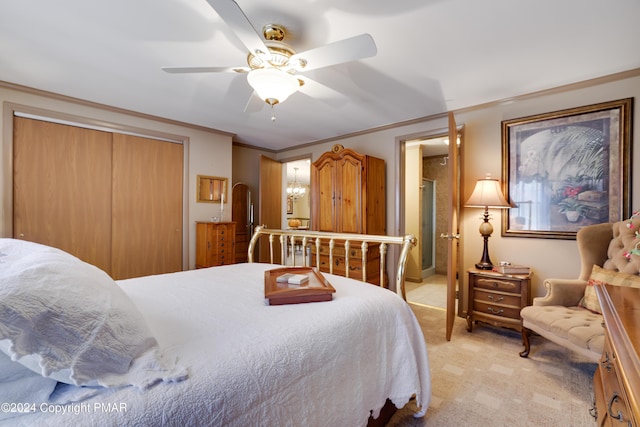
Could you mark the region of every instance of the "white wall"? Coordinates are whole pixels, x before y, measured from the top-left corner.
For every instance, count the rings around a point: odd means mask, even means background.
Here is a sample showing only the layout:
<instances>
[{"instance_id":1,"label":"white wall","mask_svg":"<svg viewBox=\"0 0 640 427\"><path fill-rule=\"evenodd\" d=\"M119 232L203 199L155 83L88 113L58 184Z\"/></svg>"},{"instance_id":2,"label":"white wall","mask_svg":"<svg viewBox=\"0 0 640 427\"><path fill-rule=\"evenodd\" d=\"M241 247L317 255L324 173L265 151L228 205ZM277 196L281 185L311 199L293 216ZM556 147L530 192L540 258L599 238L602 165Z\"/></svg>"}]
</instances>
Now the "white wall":
<instances>
[{"instance_id":1,"label":"white wall","mask_svg":"<svg viewBox=\"0 0 640 427\"><path fill-rule=\"evenodd\" d=\"M632 123L640 127L640 69L623 75L538 94L532 94L503 102L469 109L455 113L457 124L464 126L465 135L462 150L462 201L468 198L477 179L489 172L495 177L502 177L502 154L501 121L624 98L634 97L636 102ZM446 119L437 118L418 123L375 131L370 133L306 146L278 153L278 158L286 158L311 152L314 160L334 144L338 143L362 153L386 159L387 193L387 234L404 234L402 222L398 217L398 207L401 202L398 190L402 187L400 175L401 156L398 147L399 141L436 133L447 127ZM489 242L491 258L495 261L505 259L533 267L532 295L544 295L543 280L549 277L575 278L579 273L579 259L575 240L565 240L534 238L500 237L501 213L493 210L494 232ZM468 209L461 216L461 256L465 271L473 266L482 256L482 239L478 233L479 222L477 209ZM632 183L640 183L640 129L636 128L632 143ZM640 209L640 185L632 185L631 206L633 210ZM465 289L467 278L464 272L460 273Z\"/></svg>"},{"instance_id":2,"label":"white wall","mask_svg":"<svg viewBox=\"0 0 640 427\"><path fill-rule=\"evenodd\" d=\"M462 191L462 199L466 200L472 191L474 182L488 171L495 177L502 177L502 156L501 121L625 98L635 97L636 104L631 123L640 127L640 110L637 103L640 99L640 76L636 76L610 82L582 87L566 91L529 97L489 107L456 114L456 122L465 124L465 142L463 164L465 179ZM500 237L500 211L493 211L494 232L489 242L491 258L494 262L505 259L513 262L532 266L534 270L533 287L533 296L545 294L542 283L545 278L554 277L574 278L578 276L580 267L575 240L563 240L534 238ZM465 267L470 268L482 252L482 241L477 231L479 224L476 210L469 209L464 215L461 225L461 233L463 240ZM633 133L632 150L633 159L629 159L632 166L632 178L630 184L640 182L640 128ZM632 184L631 207L634 211L640 207L640 186Z\"/></svg>"},{"instance_id":3,"label":"white wall","mask_svg":"<svg viewBox=\"0 0 640 427\"><path fill-rule=\"evenodd\" d=\"M404 177L405 181L405 234L412 234L417 237L421 236L421 223L419 215L415 212L420 212L421 206L421 191L420 187L422 179L422 150L420 145L414 145L406 148L405 171ZM410 253L407 263L406 272L406 280L417 282L422 281L422 272L421 245L418 244Z\"/></svg>"},{"instance_id":4,"label":"white wall","mask_svg":"<svg viewBox=\"0 0 640 427\"><path fill-rule=\"evenodd\" d=\"M61 97L51 96L35 91L0 85L0 101L3 107L3 113L0 117L0 132L3 150L0 154L0 172L3 182L0 186L0 201L2 202L0 214L0 237L11 237L11 202L10 197L11 173L11 123L5 123L8 109L15 104L60 113L103 123L107 126L117 129L135 129L142 133L149 130L153 135L164 134L176 136L187 141L185 148L186 157L185 166L185 174L187 182L185 188L185 210L186 226L183 251L185 260L185 268L195 268L195 221L208 220L213 214L212 205L207 203L196 203L196 176L200 174L227 177L231 182L232 172L231 162L232 154L232 139L230 134L181 124L173 122L159 120L149 117L129 114L121 110L103 108L97 105L81 102ZM231 220L231 203L225 205L224 220Z\"/></svg>"}]
</instances>

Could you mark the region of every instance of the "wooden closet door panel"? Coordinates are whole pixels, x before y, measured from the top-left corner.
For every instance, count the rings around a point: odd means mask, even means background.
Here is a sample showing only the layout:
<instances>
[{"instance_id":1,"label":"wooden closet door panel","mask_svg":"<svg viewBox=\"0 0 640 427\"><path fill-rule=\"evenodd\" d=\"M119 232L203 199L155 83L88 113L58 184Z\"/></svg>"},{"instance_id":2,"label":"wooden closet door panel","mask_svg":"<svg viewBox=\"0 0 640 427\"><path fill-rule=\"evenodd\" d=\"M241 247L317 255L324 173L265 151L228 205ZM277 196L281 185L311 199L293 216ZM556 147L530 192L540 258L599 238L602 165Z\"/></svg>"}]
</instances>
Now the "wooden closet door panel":
<instances>
[{"instance_id":1,"label":"wooden closet door panel","mask_svg":"<svg viewBox=\"0 0 640 427\"><path fill-rule=\"evenodd\" d=\"M109 273L111 264L111 145L112 137L110 133L26 118L14 117L13 167L13 237L61 248L87 262L95 265Z\"/></svg>"},{"instance_id":2,"label":"wooden closet door panel","mask_svg":"<svg viewBox=\"0 0 640 427\"><path fill-rule=\"evenodd\" d=\"M337 185L338 187L336 197L339 205L338 226L338 231L346 233L364 233L362 221L364 213L362 200L363 190L363 166L360 160L346 155L343 159L339 160Z\"/></svg>"},{"instance_id":3,"label":"wooden closet door panel","mask_svg":"<svg viewBox=\"0 0 640 427\"><path fill-rule=\"evenodd\" d=\"M112 276L116 279L127 278L178 271L182 270L182 233L183 145L130 135L114 134L113 143L113 203L112 226Z\"/></svg>"}]
</instances>

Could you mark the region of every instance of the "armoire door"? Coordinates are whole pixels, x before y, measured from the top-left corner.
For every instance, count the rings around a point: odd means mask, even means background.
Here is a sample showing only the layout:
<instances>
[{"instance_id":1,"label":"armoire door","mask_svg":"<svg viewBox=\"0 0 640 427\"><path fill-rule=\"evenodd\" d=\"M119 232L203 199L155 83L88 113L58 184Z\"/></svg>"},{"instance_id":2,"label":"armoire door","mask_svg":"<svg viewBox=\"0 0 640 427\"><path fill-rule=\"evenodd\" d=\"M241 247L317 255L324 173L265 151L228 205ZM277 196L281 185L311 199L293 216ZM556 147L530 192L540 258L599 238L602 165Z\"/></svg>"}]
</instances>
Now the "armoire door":
<instances>
[{"instance_id":1,"label":"armoire door","mask_svg":"<svg viewBox=\"0 0 640 427\"><path fill-rule=\"evenodd\" d=\"M143 137L121 134L113 134L113 175L112 254L112 278L117 279L172 272L182 270L182 199L183 177L183 145Z\"/></svg>"},{"instance_id":2,"label":"armoire door","mask_svg":"<svg viewBox=\"0 0 640 427\"><path fill-rule=\"evenodd\" d=\"M111 205L112 133L26 118L14 117L13 164L13 237L59 248L110 273L111 269Z\"/></svg>"},{"instance_id":3,"label":"armoire door","mask_svg":"<svg viewBox=\"0 0 640 427\"><path fill-rule=\"evenodd\" d=\"M347 155L338 160L338 175L336 181L336 199L338 203L339 209L337 209L337 231L347 233L364 233L362 221L364 213L362 195L363 185L363 165L361 160L355 157Z\"/></svg>"},{"instance_id":4,"label":"armoire door","mask_svg":"<svg viewBox=\"0 0 640 427\"><path fill-rule=\"evenodd\" d=\"M312 213L311 217L312 225L312 229L325 232L333 232L338 231L337 227L335 190L336 174L336 160L329 158L325 159L312 165L311 184Z\"/></svg>"}]
</instances>

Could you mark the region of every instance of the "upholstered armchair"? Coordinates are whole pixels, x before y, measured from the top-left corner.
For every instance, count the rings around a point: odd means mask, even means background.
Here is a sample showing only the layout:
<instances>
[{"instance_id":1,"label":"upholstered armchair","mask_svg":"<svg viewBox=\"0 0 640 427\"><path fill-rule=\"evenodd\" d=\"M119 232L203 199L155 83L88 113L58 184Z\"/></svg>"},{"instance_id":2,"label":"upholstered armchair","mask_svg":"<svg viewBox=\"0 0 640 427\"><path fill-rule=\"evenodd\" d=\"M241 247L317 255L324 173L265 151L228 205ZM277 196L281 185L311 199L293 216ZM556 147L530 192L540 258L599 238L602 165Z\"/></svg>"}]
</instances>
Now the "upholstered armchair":
<instances>
[{"instance_id":1,"label":"upholstered armchair","mask_svg":"<svg viewBox=\"0 0 640 427\"><path fill-rule=\"evenodd\" d=\"M597 301L593 292L590 296L588 282L596 276L594 265L602 267L599 271L601 281L628 286L640 286L640 258L637 254L638 239L636 232L640 226L640 218L635 217L630 221L598 224L584 227L578 231L576 239L581 261L581 270L578 279L547 279L544 283L547 293L544 297L533 298L533 305L522 309L523 328L522 332L524 348L520 355L526 358L530 352L530 335L532 331L556 343L585 356L596 363L602 354L604 343L604 332L602 315L598 313ZM588 305L590 297L592 306Z\"/></svg>"}]
</instances>

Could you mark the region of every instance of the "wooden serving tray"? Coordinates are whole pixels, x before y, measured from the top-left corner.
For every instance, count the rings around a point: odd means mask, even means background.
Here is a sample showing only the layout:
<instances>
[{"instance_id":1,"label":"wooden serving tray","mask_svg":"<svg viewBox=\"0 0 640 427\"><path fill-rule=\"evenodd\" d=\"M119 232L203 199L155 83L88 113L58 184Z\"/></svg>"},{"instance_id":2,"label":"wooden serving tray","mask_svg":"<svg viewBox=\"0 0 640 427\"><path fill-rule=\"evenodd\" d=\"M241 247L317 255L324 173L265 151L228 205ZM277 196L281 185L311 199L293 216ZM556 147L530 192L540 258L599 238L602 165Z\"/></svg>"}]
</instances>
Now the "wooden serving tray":
<instances>
[{"instance_id":1,"label":"wooden serving tray","mask_svg":"<svg viewBox=\"0 0 640 427\"><path fill-rule=\"evenodd\" d=\"M331 301L335 290L322 274L312 267L284 267L265 271L265 298L269 305L295 304L312 302ZM280 283L276 281L278 277L286 273L297 274L306 274L310 280L301 285L294 285L287 283Z\"/></svg>"}]
</instances>

